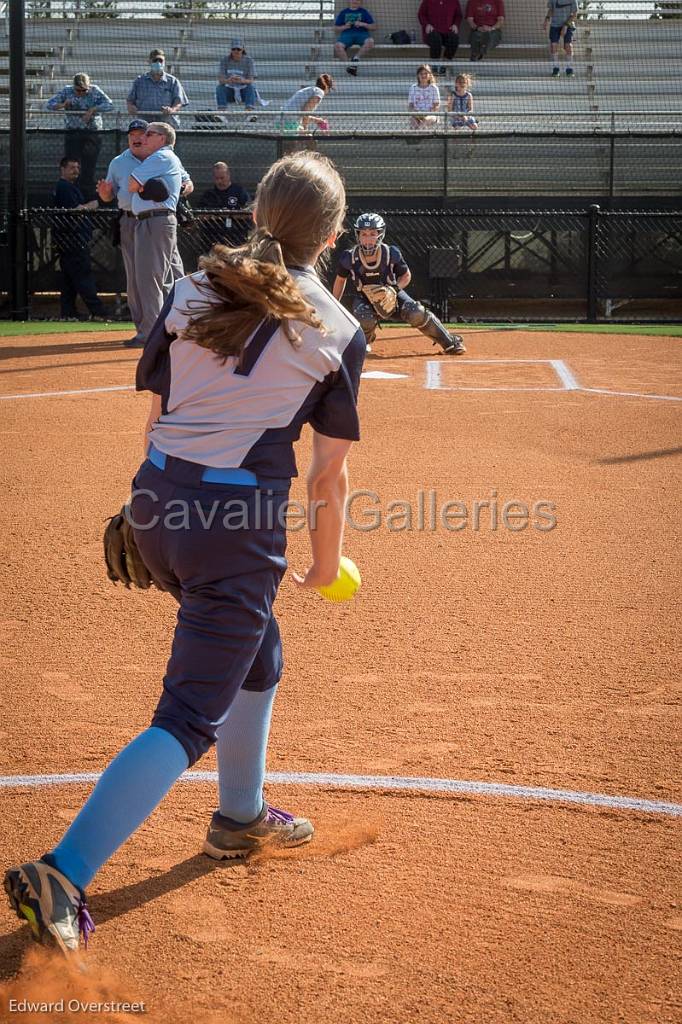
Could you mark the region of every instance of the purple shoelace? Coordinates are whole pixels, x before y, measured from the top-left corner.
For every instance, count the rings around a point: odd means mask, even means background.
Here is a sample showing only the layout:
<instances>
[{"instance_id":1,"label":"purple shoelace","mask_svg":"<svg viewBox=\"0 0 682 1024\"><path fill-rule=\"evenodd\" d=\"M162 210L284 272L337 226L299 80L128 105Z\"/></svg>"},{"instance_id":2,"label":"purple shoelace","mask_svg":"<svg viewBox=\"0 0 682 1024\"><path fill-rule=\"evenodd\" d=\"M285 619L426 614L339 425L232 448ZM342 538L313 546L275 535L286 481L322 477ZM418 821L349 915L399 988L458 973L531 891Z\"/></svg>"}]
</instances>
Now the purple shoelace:
<instances>
[{"instance_id":1,"label":"purple shoelace","mask_svg":"<svg viewBox=\"0 0 682 1024\"><path fill-rule=\"evenodd\" d=\"M292 815L289 813L271 806L268 806L268 811L266 816L266 820L273 820L285 824L291 823L294 819Z\"/></svg>"},{"instance_id":2,"label":"purple shoelace","mask_svg":"<svg viewBox=\"0 0 682 1024\"><path fill-rule=\"evenodd\" d=\"M85 900L81 900L78 905L77 920L78 920L79 932L83 939L85 947L87 948L90 935L96 931L94 922L90 914Z\"/></svg>"}]
</instances>

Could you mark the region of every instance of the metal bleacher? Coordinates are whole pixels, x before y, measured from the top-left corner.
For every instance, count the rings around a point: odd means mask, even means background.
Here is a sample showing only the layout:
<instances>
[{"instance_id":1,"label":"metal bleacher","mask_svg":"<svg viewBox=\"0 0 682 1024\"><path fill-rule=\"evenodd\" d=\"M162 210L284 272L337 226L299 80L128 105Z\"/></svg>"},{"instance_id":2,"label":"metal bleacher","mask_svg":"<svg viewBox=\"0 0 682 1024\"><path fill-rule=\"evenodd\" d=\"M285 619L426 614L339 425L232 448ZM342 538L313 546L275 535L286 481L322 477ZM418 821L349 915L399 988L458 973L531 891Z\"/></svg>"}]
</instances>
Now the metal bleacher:
<instances>
[{"instance_id":1,"label":"metal bleacher","mask_svg":"<svg viewBox=\"0 0 682 1024\"><path fill-rule=\"evenodd\" d=\"M259 92L270 105L259 110L258 130L277 128L277 112L286 98L324 71L334 74L337 88L324 102L325 115L332 115L331 130L397 131L406 128L407 93L419 63L429 58L427 48L419 43L394 48L387 40L390 31L403 27L420 38L415 15L417 0L378 0L370 6L377 21L374 52L361 66L357 78L346 75L344 65L333 58L334 29L331 16L324 20L291 18L290 7L300 12L302 5L281 4L283 17L276 18L276 4L260 5L258 16L240 20L189 18L139 17L140 12L160 5L138 3L133 17L125 17L128 5L121 2L119 18L46 18L27 21L27 96L33 122L44 124L44 102L80 71L87 71L125 116L125 99L133 79L146 69L146 56L153 45L165 49L168 69L182 81L191 103L183 114L183 127L191 127L195 111L214 111L218 62L235 34L243 37L256 65ZM459 53L440 79L443 101L456 71L473 71L476 113L483 125L499 130L554 127L560 117L562 131L603 126L610 115L636 115L631 124L642 125L641 114L649 114L659 125L661 116L674 115L677 127L682 109L681 21L653 21L583 20L578 27L574 79L549 80L549 64L536 1L509 2L502 44L484 63L469 64L466 22ZM7 106L7 46L0 40L0 114ZM311 15L321 8L317 0L307 0Z\"/></svg>"},{"instance_id":2,"label":"metal bleacher","mask_svg":"<svg viewBox=\"0 0 682 1024\"><path fill-rule=\"evenodd\" d=\"M577 31L574 76L551 79L546 37L542 30L543 0L508 0L502 45L482 62L470 64L466 28L457 57L438 75L443 109L446 92L458 71L473 72L475 112L481 126L474 140L468 131L448 131L444 114L432 131L409 132L406 97L419 63L428 60L428 49L421 44L416 17L417 0L380 0L366 3L377 19L374 50L353 78L333 55L333 4L330 0L251 4L243 17L200 17L192 10L180 17L159 17L160 4L120 0L116 17L84 18L64 0L64 17L32 18L26 24L28 126L38 131L62 128L63 116L45 111L46 100L83 70L113 99L117 113L105 116L105 127L123 129L127 121L126 98L133 79L146 70L150 48L164 48L168 70L180 79L191 102L181 115L181 134L198 130L190 151L211 167L211 131L242 134L245 139L231 138L230 147L236 153L256 152L247 176L254 177L273 151L257 139L281 135L281 104L299 87L312 84L321 72L332 73L337 84L318 112L329 121L330 131L324 138L324 152L341 161L350 189L389 194L404 190L405 167L410 166L410 188L427 196L466 182L470 194L481 194L495 178L510 193L552 194L556 187L552 170L575 172L585 193L603 188L608 144L598 133L682 132L682 21L628 17L627 4L643 5L635 0L599 0L599 9L615 16L592 15L593 1L586 2ZM219 61L236 35L243 39L256 65L258 90L267 103L248 121L241 106L221 117L216 114L215 90ZM8 125L8 42L6 25L0 44L0 130ZM366 147L359 149L355 139L367 135L382 135L380 168L368 179ZM416 33L416 43L394 47L387 37L397 28ZM643 156L634 139L618 144L636 160ZM54 167L54 152L45 144L41 174ZM644 171L632 166L633 177L645 190ZM449 135L453 142L444 166L443 141ZM667 152L680 156L681 135ZM532 135L543 137L542 160L537 142ZM515 136L498 145L498 135Z\"/></svg>"}]
</instances>

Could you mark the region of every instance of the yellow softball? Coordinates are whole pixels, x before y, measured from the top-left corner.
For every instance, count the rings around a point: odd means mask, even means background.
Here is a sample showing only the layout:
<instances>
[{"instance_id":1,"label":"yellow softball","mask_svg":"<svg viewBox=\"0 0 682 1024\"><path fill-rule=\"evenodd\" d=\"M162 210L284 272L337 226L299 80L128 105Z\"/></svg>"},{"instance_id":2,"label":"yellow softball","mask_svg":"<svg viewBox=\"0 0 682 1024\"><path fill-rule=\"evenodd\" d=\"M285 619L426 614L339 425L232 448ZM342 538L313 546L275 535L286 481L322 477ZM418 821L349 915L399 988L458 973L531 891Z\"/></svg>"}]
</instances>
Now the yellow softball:
<instances>
[{"instance_id":1,"label":"yellow softball","mask_svg":"<svg viewBox=\"0 0 682 1024\"><path fill-rule=\"evenodd\" d=\"M361 584L361 575L356 565L347 557L341 556L338 574L336 578L330 585L322 586L315 588L320 595L327 600L334 602L341 602L351 600L355 595Z\"/></svg>"}]
</instances>

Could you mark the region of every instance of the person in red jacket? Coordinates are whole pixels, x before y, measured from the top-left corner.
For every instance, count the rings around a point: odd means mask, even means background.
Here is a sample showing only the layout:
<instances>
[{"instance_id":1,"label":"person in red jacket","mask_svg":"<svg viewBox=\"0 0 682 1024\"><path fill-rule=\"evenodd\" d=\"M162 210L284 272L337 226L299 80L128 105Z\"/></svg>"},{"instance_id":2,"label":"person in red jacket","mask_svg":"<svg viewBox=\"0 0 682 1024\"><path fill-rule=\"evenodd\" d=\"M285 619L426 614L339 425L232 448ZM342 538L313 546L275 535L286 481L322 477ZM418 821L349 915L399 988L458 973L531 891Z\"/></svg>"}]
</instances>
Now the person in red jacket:
<instances>
[{"instance_id":1,"label":"person in red jacket","mask_svg":"<svg viewBox=\"0 0 682 1024\"><path fill-rule=\"evenodd\" d=\"M462 19L462 15L459 0L421 0L418 12L418 19L422 28L422 37L425 44L429 46L431 62L437 61L443 58L449 61L453 59L457 51L459 43L459 29ZM439 70L440 75L445 73L445 68L441 66Z\"/></svg>"},{"instance_id":2,"label":"person in red jacket","mask_svg":"<svg viewBox=\"0 0 682 1024\"><path fill-rule=\"evenodd\" d=\"M471 29L470 40L471 53L470 60L475 61L482 60L488 51L496 47L502 39L501 29L505 18L504 0L468 0L465 16Z\"/></svg>"}]
</instances>

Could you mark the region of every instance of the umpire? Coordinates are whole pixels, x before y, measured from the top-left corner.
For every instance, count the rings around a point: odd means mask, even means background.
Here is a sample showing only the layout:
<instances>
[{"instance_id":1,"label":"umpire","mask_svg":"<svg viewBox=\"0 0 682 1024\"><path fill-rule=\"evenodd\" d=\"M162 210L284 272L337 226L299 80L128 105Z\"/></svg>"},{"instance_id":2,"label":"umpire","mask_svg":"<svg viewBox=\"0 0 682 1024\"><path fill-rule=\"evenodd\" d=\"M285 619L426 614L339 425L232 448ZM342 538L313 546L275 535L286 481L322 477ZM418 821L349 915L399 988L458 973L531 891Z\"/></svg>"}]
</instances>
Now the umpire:
<instances>
[{"instance_id":1,"label":"umpire","mask_svg":"<svg viewBox=\"0 0 682 1024\"><path fill-rule=\"evenodd\" d=\"M138 220L132 210L132 194L128 189L129 176L142 164L148 154L146 131L149 126L146 120L137 117L128 124L128 148L110 162L106 177L97 183L97 192L102 202L110 202L116 197L120 214L120 245L126 274L127 302L136 330L135 336L122 342L127 347L143 347L145 340L143 329L143 306L138 289L135 259L135 231ZM187 172L182 169L183 194L189 194L194 187ZM173 260L183 267L177 253Z\"/></svg>"},{"instance_id":2,"label":"umpire","mask_svg":"<svg viewBox=\"0 0 682 1024\"><path fill-rule=\"evenodd\" d=\"M162 122L151 122L145 132L145 150L148 155L129 175L127 187L131 195L131 211L135 217L134 246L135 282L141 308L140 336L146 341L173 283L185 274L177 249L177 222L176 213L182 185L183 166L173 151L176 135L173 127ZM162 184L168 196L164 199L142 199L145 185L153 180Z\"/></svg>"}]
</instances>

